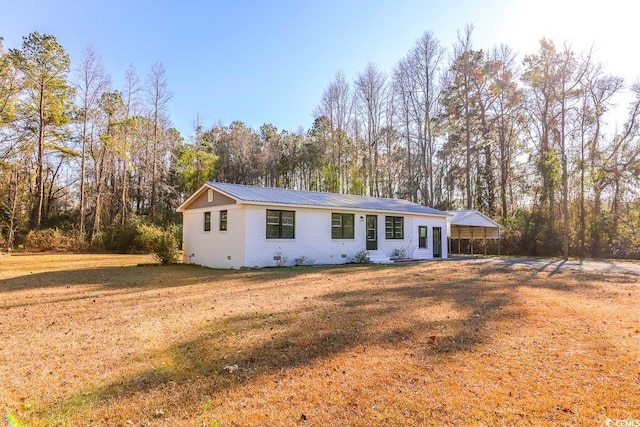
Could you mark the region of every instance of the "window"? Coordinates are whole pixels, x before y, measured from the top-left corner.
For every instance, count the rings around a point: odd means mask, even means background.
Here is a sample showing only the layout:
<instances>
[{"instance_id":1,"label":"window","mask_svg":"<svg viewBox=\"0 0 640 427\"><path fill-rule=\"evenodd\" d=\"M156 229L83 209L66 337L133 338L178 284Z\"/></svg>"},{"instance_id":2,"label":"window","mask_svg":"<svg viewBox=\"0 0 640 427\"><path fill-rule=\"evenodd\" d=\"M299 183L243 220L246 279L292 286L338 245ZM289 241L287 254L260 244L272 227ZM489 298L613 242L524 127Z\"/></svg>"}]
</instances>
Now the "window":
<instances>
[{"instance_id":1,"label":"window","mask_svg":"<svg viewBox=\"0 0 640 427\"><path fill-rule=\"evenodd\" d=\"M211 212L204 212L204 231L209 232L207 231L211 231Z\"/></svg>"},{"instance_id":2,"label":"window","mask_svg":"<svg viewBox=\"0 0 640 427\"><path fill-rule=\"evenodd\" d=\"M332 239L354 239L354 214L336 213L332 213L332 226L331 230L332 234Z\"/></svg>"},{"instance_id":3,"label":"window","mask_svg":"<svg viewBox=\"0 0 640 427\"><path fill-rule=\"evenodd\" d=\"M296 236L294 235L295 223L295 211L267 210L266 213L266 238L270 239L273 238L281 238L292 239Z\"/></svg>"},{"instance_id":4,"label":"window","mask_svg":"<svg viewBox=\"0 0 640 427\"><path fill-rule=\"evenodd\" d=\"M385 229L386 239L403 239L403 217L385 216Z\"/></svg>"},{"instance_id":5,"label":"window","mask_svg":"<svg viewBox=\"0 0 640 427\"><path fill-rule=\"evenodd\" d=\"M226 231L227 229L227 210L221 210L220 213L220 219L219 230L222 231Z\"/></svg>"},{"instance_id":6,"label":"window","mask_svg":"<svg viewBox=\"0 0 640 427\"><path fill-rule=\"evenodd\" d=\"M207 202L209 203L213 202L214 194L213 190L212 189L208 189L207 198Z\"/></svg>"},{"instance_id":7,"label":"window","mask_svg":"<svg viewBox=\"0 0 640 427\"><path fill-rule=\"evenodd\" d=\"M418 227L419 231L419 248L427 248L427 227L425 226L420 226Z\"/></svg>"}]
</instances>

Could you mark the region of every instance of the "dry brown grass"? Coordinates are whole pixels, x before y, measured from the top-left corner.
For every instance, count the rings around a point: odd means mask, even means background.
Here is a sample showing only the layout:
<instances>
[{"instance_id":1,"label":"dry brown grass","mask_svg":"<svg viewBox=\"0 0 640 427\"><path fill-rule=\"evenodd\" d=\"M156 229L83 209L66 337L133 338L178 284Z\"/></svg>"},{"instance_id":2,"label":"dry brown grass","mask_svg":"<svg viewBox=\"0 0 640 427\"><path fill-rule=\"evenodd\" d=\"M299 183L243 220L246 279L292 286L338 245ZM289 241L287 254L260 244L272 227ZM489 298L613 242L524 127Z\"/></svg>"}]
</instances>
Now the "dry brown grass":
<instances>
[{"instance_id":1,"label":"dry brown grass","mask_svg":"<svg viewBox=\"0 0 640 427\"><path fill-rule=\"evenodd\" d=\"M149 257L98 255L2 256L0 267L0 406L28 425L215 425L354 425L602 425L605 419L640 419L640 292L637 275L599 272L586 273L459 261L396 266L305 267L227 272L189 266L135 266L150 261Z\"/></svg>"}]
</instances>

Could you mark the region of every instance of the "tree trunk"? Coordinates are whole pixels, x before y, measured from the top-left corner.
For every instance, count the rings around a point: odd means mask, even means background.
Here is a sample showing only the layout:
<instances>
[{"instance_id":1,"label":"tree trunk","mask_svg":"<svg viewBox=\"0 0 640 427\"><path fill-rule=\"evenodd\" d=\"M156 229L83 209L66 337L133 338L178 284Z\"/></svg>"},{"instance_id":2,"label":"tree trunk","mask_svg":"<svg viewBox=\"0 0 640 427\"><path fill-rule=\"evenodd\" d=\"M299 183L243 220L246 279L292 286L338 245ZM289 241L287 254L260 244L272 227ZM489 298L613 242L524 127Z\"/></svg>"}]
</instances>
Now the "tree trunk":
<instances>
[{"instance_id":1,"label":"tree trunk","mask_svg":"<svg viewBox=\"0 0 640 427\"><path fill-rule=\"evenodd\" d=\"M504 117L501 118L502 123L500 129L500 193L502 212L502 218L503 224L506 220L508 207L507 202L507 191L508 179L509 163L507 151L508 150L507 145L506 137L504 129Z\"/></svg>"},{"instance_id":2,"label":"tree trunk","mask_svg":"<svg viewBox=\"0 0 640 427\"><path fill-rule=\"evenodd\" d=\"M8 236L6 242L6 249L8 250L12 248L14 239L15 231L15 223L18 201L19 183L19 179L18 166L14 165L15 173L12 169L11 179L14 183L9 219L9 225Z\"/></svg>"},{"instance_id":3,"label":"tree trunk","mask_svg":"<svg viewBox=\"0 0 640 427\"><path fill-rule=\"evenodd\" d=\"M468 85L466 85L464 106L465 122L465 135L466 155L465 170L466 192L466 209L472 209L473 204L472 197L471 168L471 132L468 89Z\"/></svg>"},{"instance_id":4,"label":"tree trunk","mask_svg":"<svg viewBox=\"0 0 640 427\"><path fill-rule=\"evenodd\" d=\"M565 134L566 118L566 91L563 81L563 86L561 102L561 151L562 173L562 190L563 196L562 200L563 206L563 256L564 260L568 260L569 254L569 222L568 199L568 178Z\"/></svg>"},{"instance_id":5,"label":"tree trunk","mask_svg":"<svg viewBox=\"0 0 640 427\"><path fill-rule=\"evenodd\" d=\"M601 192L600 188L594 188L594 204L592 217L591 250L591 258L597 258L600 256L601 242L601 223L600 219L601 213ZM597 183L596 186L600 186Z\"/></svg>"},{"instance_id":6,"label":"tree trunk","mask_svg":"<svg viewBox=\"0 0 640 427\"><path fill-rule=\"evenodd\" d=\"M151 194L150 217L150 221L153 222L155 218L156 204L156 193L157 189L156 185L157 175L157 139L158 125L157 106L156 108L154 118L153 144L152 157L152 171Z\"/></svg>"},{"instance_id":7,"label":"tree trunk","mask_svg":"<svg viewBox=\"0 0 640 427\"><path fill-rule=\"evenodd\" d=\"M34 230L39 230L41 226L45 187L44 178L43 162L45 131L44 106L44 95L45 85L42 81L40 85L38 113L39 117L38 125L39 129L38 138L38 144L36 170L36 200L33 206L31 214L31 221L30 228Z\"/></svg>"},{"instance_id":8,"label":"tree trunk","mask_svg":"<svg viewBox=\"0 0 640 427\"><path fill-rule=\"evenodd\" d=\"M86 102L85 102L83 127L82 134L81 162L80 179L79 223L79 228L80 234L84 239L85 227L85 186L86 164L86 146L87 124L88 119L87 108Z\"/></svg>"},{"instance_id":9,"label":"tree trunk","mask_svg":"<svg viewBox=\"0 0 640 427\"><path fill-rule=\"evenodd\" d=\"M102 196L102 185L99 183L97 186L95 205L94 214L93 226L92 230L91 241L92 245L95 242L96 238L101 232Z\"/></svg>"},{"instance_id":10,"label":"tree trunk","mask_svg":"<svg viewBox=\"0 0 640 427\"><path fill-rule=\"evenodd\" d=\"M581 258L585 256L585 230L586 226L585 211L585 170L586 166L585 151L585 135L586 105L583 105L583 112L581 122L580 161L580 178L579 217L580 227L579 232L580 250L579 254Z\"/></svg>"}]
</instances>

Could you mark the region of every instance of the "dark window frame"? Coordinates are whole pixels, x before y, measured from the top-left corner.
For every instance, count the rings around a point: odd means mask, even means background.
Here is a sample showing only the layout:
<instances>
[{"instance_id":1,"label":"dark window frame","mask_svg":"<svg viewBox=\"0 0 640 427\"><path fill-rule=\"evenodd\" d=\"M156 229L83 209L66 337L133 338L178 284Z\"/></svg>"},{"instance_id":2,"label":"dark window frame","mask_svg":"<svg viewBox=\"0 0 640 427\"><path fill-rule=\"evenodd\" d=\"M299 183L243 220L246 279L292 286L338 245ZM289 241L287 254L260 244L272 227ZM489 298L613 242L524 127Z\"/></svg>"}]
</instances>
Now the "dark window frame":
<instances>
[{"instance_id":1,"label":"dark window frame","mask_svg":"<svg viewBox=\"0 0 640 427\"><path fill-rule=\"evenodd\" d=\"M331 239L347 239L351 240L355 239L355 214L343 213L331 213ZM346 223L345 218L350 218L351 221L350 234L344 232L349 230L348 226L349 225L345 226ZM340 225L338 226L334 225L334 220L340 217Z\"/></svg>"},{"instance_id":2,"label":"dark window frame","mask_svg":"<svg viewBox=\"0 0 640 427\"><path fill-rule=\"evenodd\" d=\"M204 222L204 231L206 232L210 232L211 230L211 211L206 211L208 212L204 212L204 218L203 216Z\"/></svg>"},{"instance_id":3,"label":"dark window frame","mask_svg":"<svg viewBox=\"0 0 640 427\"><path fill-rule=\"evenodd\" d=\"M418 230L419 249L427 249L428 247L428 227L426 226L420 226L419 225ZM420 233L423 228L425 231L425 235L423 238L420 234Z\"/></svg>"},{"instance_id":4,"label":"dark window frame","mask_svg":"<svg viewBox=\"0 0 640 427\"><path fill-rule=\"evenodd\" d=\"M385 216L385 236L386 240L404 240L404 217L400 216ZM388 225L391 224L391 227Z\"/></svg>"},{"instance_id":5,"label":"dark window frame","mask_svg":"<svg viewBox=\"0 0 640 427\"><path fill-rule=\"evenodd\" d=\"M266 239L295 239L295 211L266 209ZM291 220L291 225L283 223L283 217L288 217L291 213L291 218L285 218ZM275 213L277 213L277 222L269 223L270 215L273 219ZM291 235L287 232L290 227ZM273 231L277 231L274 236Z\"/></svg>"},{"instance_id":6,"label":"dark window frame","mask_svg":"<svg viewBox=\"0 0 640 427\"><path fill-rule=\"evenodd\" d=\"M228 211L226 210L221 210L220 212L219 225L219 230L222 231L227 231L228 225Z\"/></svg>"}]
</instances>

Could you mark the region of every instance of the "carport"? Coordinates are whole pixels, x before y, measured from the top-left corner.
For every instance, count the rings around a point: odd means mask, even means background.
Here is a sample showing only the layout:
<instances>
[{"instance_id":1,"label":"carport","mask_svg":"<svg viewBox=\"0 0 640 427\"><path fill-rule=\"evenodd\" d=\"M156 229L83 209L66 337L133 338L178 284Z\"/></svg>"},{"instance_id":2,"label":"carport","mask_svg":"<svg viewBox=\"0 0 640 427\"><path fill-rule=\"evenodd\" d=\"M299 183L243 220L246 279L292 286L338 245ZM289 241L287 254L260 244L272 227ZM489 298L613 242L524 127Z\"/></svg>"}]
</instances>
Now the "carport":
<instances>
[{"instance_id":1,"label":"carport","mask_svg":"<svg viewBox=\"0 0 640 427\"><path fill-rule=\"evenodd\" d=\"M487 247L486 243L487 239L498 241L498 254L500 254L500 224L487 216L476 210L457 210L453 211L446 211L451 215L448 219L447 224L447 234L449 242L449 253L452 253L452 240L457 239L458 249L458 253L461 254L461 240L469 240L470 244L470 253L474 255L474 241L477 239L482 239L484 243L484 254L487 255Z\"/></svg>"}]
</instances>

